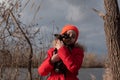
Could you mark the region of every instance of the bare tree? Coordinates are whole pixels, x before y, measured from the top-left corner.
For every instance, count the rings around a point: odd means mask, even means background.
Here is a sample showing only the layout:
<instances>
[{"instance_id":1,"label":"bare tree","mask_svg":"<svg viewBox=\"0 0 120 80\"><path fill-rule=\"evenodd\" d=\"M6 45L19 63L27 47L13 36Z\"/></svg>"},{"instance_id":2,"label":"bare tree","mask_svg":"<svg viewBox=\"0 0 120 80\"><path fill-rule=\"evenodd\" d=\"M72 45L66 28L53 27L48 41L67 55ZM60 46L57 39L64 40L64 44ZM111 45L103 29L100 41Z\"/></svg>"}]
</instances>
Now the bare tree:
<instances>
[{"instance_id":1,"label":"bare tree","mask_svg":"<svg viewBox=\"0 0 120 80\"><path fill-rule=\"evenodd\" d=\"M110 80L119 80L120 78L120 14L119 10L118 1L116 0L104 0L104 3L106 12L105 16L102 12L96 10L95 8L94 11L96 11L99 15L100 16L104 19L104 28L106 39L108 51L108 54L109 66L108 66L110 70L112 75L112 79Z\"/></svg>"},{"instance_id":2,"label":"bare tree","mask_svg":"<svg viewBox=\"0 0 120 80\"><path fill-rule=\"evenodd\" d=\"M34 43L33 45L34 42L31 42L33 40L34 41L35 36L38 34L39 34L39 29L32 33L32 36L28 30L27 32L27 28L31 26L29 26L23 25L21 21L20 23L19 16L20 18L19 11L18 13L20 6L18 5L22 5L20 3L21 1L20 0L16 0L14 4L12 1L14 0L10 1L10 0L7 1L8 2L6 6L6 3L7 2L2 2L4 3L0 4L0 45L1 43L0 48L2 51L4 48L10 49L10 51L10 52L15 51L14 49L19 46L20 49L17 50L20 50L19 53L22 52L26 53L25 52L26 52L25 49L29 51L27 53L29 53L28 58L25 59L28 61L28 68L29 80L32 80L32 63L33 51L33 47ZM15 47L13 49L13 47L10 46L12 45ZM10 4L10 6L7 6L8 5ZM34 27L33 25L31 28ZM18 52L13 52L16 53ZM9 48L11 47L11 48L11 49ZM13 44L12 43L13 41Z\"/></svg>"},{"instance_id":3,"label":"bare tree","mask_svg":"<svg viewBox=\"0 0 120 80\"><path fill-rule=\"evenodd\" d=\"M104 27L106 38L108 50L109 61L110 61L109 67L111 70L113 77L113 79L111 80L119 80L120 78L120 16L118 4L117 0L104 0L105 7L106 13L105 18L104 16L105 24L104 22Z\"/></svg>"}]
</instances>

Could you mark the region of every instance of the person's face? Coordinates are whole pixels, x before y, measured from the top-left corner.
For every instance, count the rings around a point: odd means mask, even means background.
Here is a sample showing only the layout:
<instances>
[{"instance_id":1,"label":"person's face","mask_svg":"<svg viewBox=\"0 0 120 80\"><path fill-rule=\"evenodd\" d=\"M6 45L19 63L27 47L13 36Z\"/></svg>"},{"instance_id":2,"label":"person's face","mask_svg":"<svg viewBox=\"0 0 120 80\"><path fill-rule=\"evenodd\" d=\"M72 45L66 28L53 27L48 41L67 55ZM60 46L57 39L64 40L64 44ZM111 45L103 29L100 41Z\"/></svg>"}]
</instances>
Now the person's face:
<instances>
[{"instance_id":1,"label":"person's face","mask_svg":"<svg viewBox=\"0 0 120 80\"><path fill-rule=\"evenodd\" d=\"M75 31L71 30L69 30L65 33L69 35L70 39L65 40L65 42L67 45L72 44L74 44L76 39L76 35Z\"/></svg>"}]
</instances>

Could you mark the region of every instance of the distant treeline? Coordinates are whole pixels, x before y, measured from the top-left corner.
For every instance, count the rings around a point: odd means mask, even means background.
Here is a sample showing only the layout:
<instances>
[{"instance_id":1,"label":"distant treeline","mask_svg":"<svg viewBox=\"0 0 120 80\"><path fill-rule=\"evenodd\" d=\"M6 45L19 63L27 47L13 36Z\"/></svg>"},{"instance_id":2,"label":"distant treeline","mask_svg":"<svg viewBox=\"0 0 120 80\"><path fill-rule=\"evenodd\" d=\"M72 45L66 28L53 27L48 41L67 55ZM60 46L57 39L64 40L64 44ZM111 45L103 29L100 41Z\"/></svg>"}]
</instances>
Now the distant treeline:
<instances>
[{"instance_id":1,"label":"distant treeline","mask_svg":"<svg viewBox=\"0 0 120 80\"><path fill-rule=\"evenodd\" d=\"M12 54L7 51L0 51L0 67L1 65L6 66L13 66L17 67L15 66L20 67L27 67L28 65L28 54L20 54L16 53ZM100 67L98 68L104 67L105 57L106 59L105 55L97 55L93 53L85 53L85 54L82 66L84 68L93 68ZM34 54L32 60L32 66L34 67L38 67L44 59L45 55L46 56L44 52L39 53L41 54Z\"/></svg>"},{"instance_id":2,"label":"distant treeline","mask_svg":"<svg viewBox=\"0 0 120 80\"><path fill-rule=\"evenodd\" d=\"M84 68L101 68L105 67L105 65L106 55L104 54L101 55L93 53L86 53L84 57L84 60L82 66Z\"/></svg>"}]
</instances>

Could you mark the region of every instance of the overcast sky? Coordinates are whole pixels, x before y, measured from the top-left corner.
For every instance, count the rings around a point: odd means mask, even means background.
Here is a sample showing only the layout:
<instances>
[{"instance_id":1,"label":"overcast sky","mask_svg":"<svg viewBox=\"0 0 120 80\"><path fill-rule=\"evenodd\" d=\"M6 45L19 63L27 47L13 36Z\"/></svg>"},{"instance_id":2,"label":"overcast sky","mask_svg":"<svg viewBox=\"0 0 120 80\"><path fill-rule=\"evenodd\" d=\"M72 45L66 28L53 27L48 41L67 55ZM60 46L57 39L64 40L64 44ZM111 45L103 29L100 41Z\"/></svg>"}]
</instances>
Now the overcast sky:
<instances>
[{"instance_id":1,"label":"overcast sky","mask_svg":"<svg viewBox=\"0 0 120 80\"><path fill-rule=\"evenodd\" d=\"M39 24L39 26L44 33L49 33L53 31L53 27L56 26L61 30L62 27L66 24L72 24L76 25L79 29L80 33L78 42L79 42L84 45L87 49L87 52L90 53L96 53L98 54L107 53L106 46L104 30L104 23L102 19L91 9L94 8L95 8L101 11L105 12L104 9L104 5L103 0L38 0L33 1L31 0L27 6L26 9L23 10L21 14L22 14L25 21L23 22L28 23L30 23L34 21L34 22ZM37 8L39 7L40 4L40 8L36 16L34 16L35 12L37 12ZM54 33L58 33L61 31L54 31ZM35 17L35 21L33 18ZM26 17L28 18L25 18Z\"/></svg>"},{"instance_id":2,"label":"overcast sky","mask_svg":"<svg viewBox=\"0 0 120 80\"><path fill-rule=\"evenodd\" d=\"M77 26L80 32L79 38L78 41L79 42L84 45L87 49L87 52L90 53L96 53L100 54L103 53L107 53L106 46L104 30L104 23L102 19L91 9L94 8L95 8L101 11L105 12L104 7L104 5L103 0L29 0L29 3L22 11L21 13L20 13L22 17L21 18L25 24L31 24L31 22L38 23L39 26L43 32L43 34L45 34L53 32L53 28L55 28L54 31L55 29L54 33L59 33L62 27L66 24L73 24ZM21 4L25 5L25 4L28 0L21 0L24 2ZM58 29L57 31L55 27L59 28L59 32ZM119 1L120 3L120 0L118 0ZM37 12L36 14L34 13Z\"/></svg>"}]
</instances>

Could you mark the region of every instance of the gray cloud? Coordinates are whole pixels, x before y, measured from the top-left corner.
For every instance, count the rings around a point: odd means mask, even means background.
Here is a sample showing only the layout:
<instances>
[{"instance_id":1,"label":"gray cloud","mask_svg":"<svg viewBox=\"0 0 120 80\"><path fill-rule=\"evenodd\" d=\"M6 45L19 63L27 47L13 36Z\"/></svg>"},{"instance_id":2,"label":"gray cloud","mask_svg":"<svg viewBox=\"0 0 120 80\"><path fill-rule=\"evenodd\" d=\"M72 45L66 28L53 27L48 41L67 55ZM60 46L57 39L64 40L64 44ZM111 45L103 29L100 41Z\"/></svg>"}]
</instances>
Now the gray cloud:
<instances>
[{"instance_id":1,"label":"gray cloud","mask_svg":"<svg viewBox=\"0 0 120 80\"><path fill-rule=\"evenodd\" d=\"M39 25L41 28L41 29L45 35L51 33L53 30L53 26L57 26L59 29L59 31L57 31L57 29L55 29L56 31L55 32L59 32L63 26L67 23L70 23L75 25L78 26L78 27L80 31L80 36L78 41L79 41L87 46L89 52L103 53L104 52L105 54L106 48L105 43L105 39L103 26L103 21L93 10L92 12L92 8L95 8L104 11L104 7L103 2L102 0L97 1L95 0L43 0L41 5L41 9L39 11L36 15L36 21ZM31 8L30 6L23 11L25 12L22 13L24 17L21 19L23 19L29 24L31 19L32 19L36 10L37 5L39 5L41 1L34 0L36 1L35 4L31 10ZM26 18L27 16L27 20Z\"/></svg>"}]
</instances>

